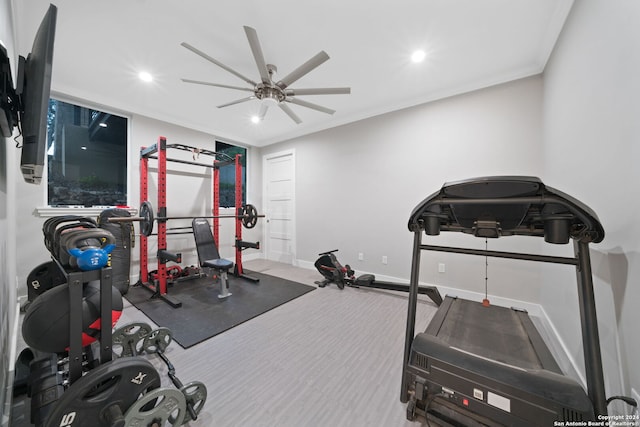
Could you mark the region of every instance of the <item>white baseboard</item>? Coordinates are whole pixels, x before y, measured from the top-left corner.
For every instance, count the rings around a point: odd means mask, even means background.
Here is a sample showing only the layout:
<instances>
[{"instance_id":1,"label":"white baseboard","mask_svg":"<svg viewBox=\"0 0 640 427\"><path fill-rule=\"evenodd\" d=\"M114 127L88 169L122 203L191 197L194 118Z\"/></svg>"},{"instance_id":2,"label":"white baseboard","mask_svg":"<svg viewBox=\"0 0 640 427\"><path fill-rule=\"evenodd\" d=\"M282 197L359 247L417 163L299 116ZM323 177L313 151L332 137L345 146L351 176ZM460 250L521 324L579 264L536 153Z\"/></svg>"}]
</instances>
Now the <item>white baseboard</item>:
<instances>
[{"instance_id":1,"label":"white baseboard","mask_svg":"<svg viewBox=\"0 0 640 427\"><path fill-rule=\"evenodd\" d=\"M305 261L306 260L295 259L293 265L302 268L311 270L315 270L316 269L313 262Z\"/></svg>"},{"instance_id":2,"label":"white baseboard","mask_svg":"<svg viewBox=\"0 0 640 427\"><path fill-rule=\"evenodd\" d=\"M24 305L27 301L28 296L26 295L20 295L16 298L18 298L18 303L19 307L23 307Z\"/></svg>"},{"instance_id":3,"label":"white baseboard","mask_svg":"<svg viewBox=\"0 0 640 427\"><path fill-rule=\"evenodd\" d=\"M264 253L260 252L253 252L249 254L243 254L242 259L243 257L243 262L245 261L249 261L261 259L264 259L265 255Z\"/></svg>"},{"instance_id":4,"label":"white baseboard","mask_svg":"<svg viewBox=\"0 0 640 427\"><path fill-rule=\"evenodd\" d=\"M545 310L540 305L540 314L533 319L535 324L552 354L556 360L565 375L579 382L586 391L587 383L583 372L579 369L576 361L569 350L566 344L561 338L555 326L548 316Z\"/></svg>"},{"instance_id":5,"label":"white baseboard","mask_svg":"<svg viewBox=\"0 0 640 427\"><path fill-rule=\"evenodd\" d=\"M7 381L5 385L5 402L0 402L4 406L3 414L4 414L0 420L0 427L8 427L11 417L11 413L13 402L13 388L15 376L15 364L10 362L6 375ZM19 329L20 304L16 304L14 321L13 326L13 330L11 336L9 352L10 351L9 360L13 362L17 359L17 340Z\"/></svg>"}]
</instances>

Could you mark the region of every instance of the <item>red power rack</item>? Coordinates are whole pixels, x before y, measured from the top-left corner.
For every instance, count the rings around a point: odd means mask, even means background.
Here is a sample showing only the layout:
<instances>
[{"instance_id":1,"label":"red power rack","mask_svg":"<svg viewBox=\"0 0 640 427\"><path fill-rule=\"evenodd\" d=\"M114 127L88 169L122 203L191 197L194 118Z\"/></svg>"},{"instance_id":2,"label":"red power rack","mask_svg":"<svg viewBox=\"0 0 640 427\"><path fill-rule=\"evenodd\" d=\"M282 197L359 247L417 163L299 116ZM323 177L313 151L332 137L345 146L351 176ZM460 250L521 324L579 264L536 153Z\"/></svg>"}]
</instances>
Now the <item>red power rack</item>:
<instances>
[{"instance_id":1,"label":"red power rack","mask_svg":"<svg viewBox=\"0 0 640 427\"><path fill-rule=\"evenodd\" d=\"M181 262L181 254L175 254L168 251L167 242L167 169L166 165L168 161L205 167L213 169L213 200L212 204L213 230L214 239L219 248L219 210L220 168L230 164L235 164L235 218L236 225L235 234L235 262L234 275L257 283L257 279L244 274L242 264L242 251L247 248L259 248L259 243L242 242L242 221L240 217L243 213L242 198L242 176L241 155L237 154L234 159L226 154L179 144L167 144L167 138L160 136L157 143L149 147L142 147L140 153L140 205L149 198L148 187L149 159L157 159L158 181L158 187L156 220L158 224L157 229L157 274L154 280L150 278L149 269L148 237L140 234L140 276L138 284L146 288L174 307L181 307L181 302L168 294L168 286L167 261ZM168 158L166 149L176 149L213 157L212 164Z\"/></svg>"}]
</instances>

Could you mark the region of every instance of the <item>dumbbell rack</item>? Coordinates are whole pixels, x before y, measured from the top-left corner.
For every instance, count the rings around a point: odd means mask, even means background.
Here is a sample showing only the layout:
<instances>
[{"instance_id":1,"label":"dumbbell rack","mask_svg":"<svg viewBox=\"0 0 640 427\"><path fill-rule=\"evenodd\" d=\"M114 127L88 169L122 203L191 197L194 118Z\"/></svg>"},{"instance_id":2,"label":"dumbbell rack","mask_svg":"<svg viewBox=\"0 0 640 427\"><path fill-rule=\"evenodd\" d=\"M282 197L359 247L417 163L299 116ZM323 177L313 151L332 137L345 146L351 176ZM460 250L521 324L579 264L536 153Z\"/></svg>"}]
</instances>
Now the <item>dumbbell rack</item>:
<instances>
[{"instance_id":1,"label":"dumbbell rack","mask_svg":"<svg viewBox=\"0 0 640 427\"><path fill-rule=\"evenodd\" d=\"M47 357L40 357L36 366L32 363L30 367L29 381L31 404L31 421L38 426L45 425L48 419L66 393L70 386L83 377L83 366L86 358L89 370L112 361L112 267L106 267L91 271L79 271L67 270L56 256L52 256L53 263L62 273L67 281L69 304L68 326L69 330L69 345L66 358L61 359L60 354L52 353ZM90 354L84 355L83 338L83 284L92 281L100 280L100 329L99 350L92 346ZM58 366L65 362L68 368L67 379L60 375ZM54 366L52 371L46 366Z\"/></svg>"},{"instance_id":2,"label":"dumbbell rack","mask_svg":"<svg viewBox=\"0 0 640 427\"><path fill-rule=\"evenodd\" d=\"M99 357L100 365L112 360L112 267L104 267L98 270L88 271L69 271L53 256L53 260L66 277L69 288L69 320L70 342L68 355L69 359L69 380L71 384L82 376L82 359L83 348L82 344L83 322L82 316L83 312L83 284L91 281L100 280L100 308L101 328Z\"/></svg>"}]
</instances>

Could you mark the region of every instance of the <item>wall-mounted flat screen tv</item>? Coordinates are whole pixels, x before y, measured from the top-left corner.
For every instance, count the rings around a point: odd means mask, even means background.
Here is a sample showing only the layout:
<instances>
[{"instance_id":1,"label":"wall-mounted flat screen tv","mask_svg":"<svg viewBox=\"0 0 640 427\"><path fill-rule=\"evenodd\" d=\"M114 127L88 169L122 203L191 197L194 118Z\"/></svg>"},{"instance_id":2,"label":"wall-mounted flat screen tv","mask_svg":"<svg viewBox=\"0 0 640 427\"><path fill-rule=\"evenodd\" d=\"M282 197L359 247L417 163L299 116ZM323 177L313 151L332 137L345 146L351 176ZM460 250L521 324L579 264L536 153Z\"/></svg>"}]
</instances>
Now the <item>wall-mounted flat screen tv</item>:
<instances>
[{"instance_id":1,"label":"wall-mounted flat screen tv","mask_svg":"<svg viewBox=\"0 0 640 427\"><path fill-rule=\"evenodd\" d=\"M0 46L0 129L3 137L11 137L16 126L22 136L21 171L26 182L37 184L41 182L45 162L47 147L47 116L52 74L53 53L57 13L57 7L51 3L37 31L32 48L26 59L22 56L19 57L15 89L13 85L13 81L7 52L4 46Z\"/></svg>"},{"instance_id":2,"label":"wall-mounted flat screen tv","mask_svg":"<svg viewBox=\"0 0 640 427\"><path fill-rule=\"evenodd\" d=\"M23 111L20 118L23 140L21 158L21 171L26 182L39 184L42 177L47 148L47 116L50 93L52 71L53 53L57 13L57 7L51 4L36 34L31 52L25 60L19 63L24 65L24 72L17 75L24 78L21 97L22 101Z\"/></svg>"}]
</instances>

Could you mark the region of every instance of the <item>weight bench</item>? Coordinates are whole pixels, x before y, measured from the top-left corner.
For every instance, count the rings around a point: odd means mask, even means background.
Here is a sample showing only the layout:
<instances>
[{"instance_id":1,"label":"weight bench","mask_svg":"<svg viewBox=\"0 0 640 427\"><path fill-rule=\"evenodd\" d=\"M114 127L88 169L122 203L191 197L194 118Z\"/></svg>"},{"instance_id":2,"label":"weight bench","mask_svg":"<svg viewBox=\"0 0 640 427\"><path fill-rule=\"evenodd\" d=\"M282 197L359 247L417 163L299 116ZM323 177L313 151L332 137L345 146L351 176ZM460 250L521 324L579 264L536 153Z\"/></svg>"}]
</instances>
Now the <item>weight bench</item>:
<instances>
[{"instance_id":1,"label":"weight bench","mask_svg":"<svg viewBox=\"0 0 640 427\"><path fill-rule=\"evenodd\" d=\"M220 279L220 293L217 298L225 298L232 295L229 291L227 272L234 264L232 261L220 258L219 252L212 234L211 227L207 219L203 218L194 218L192 221L192 227L200 266L206 271L213 271Z\"/></svg>"}]
</instances>

